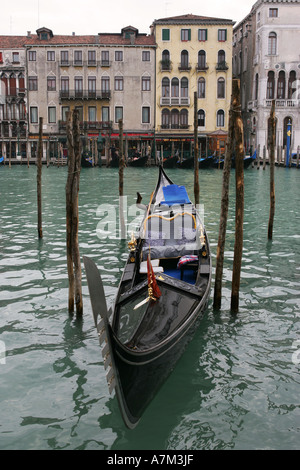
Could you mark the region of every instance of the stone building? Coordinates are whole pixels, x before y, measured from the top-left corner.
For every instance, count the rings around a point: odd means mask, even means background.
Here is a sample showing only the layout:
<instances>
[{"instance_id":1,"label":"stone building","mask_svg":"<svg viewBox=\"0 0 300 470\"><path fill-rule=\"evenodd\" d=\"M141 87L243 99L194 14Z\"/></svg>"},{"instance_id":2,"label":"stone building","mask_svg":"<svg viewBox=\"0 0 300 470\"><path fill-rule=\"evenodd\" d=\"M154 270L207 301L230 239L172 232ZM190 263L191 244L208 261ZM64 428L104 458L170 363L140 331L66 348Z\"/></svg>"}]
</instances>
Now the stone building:
<instances>
[{"instance_id":1,"label":"stone building","mask_svg":"<svg viewBox=\"0 0 300 470\"><path fill-rule=\"evenodd\" d=\"M156 142L162 141L166 154L177 150L179 154L183 148L189 153L194 133L194 93L197 92L198 107L197 112L199 142L203 154L214 152L224 152L225 143L228 127L228 112L230 104L232 84L232 32L233 24L232 20L205 17L189 14L180 16L159 19L153 22L152 29L157 46L156 57L156 115L155 126Z\"/></svg>"},{"instance_id":2,"label":"stone building","mask_svg":"<svg viewBox=\"0 0 300 470\"><path fill-rule=\"evenodd\" d=\"M19 36L0 36L0 154L9 160L9 157L15 158L26 154L27 130L27 112L25 80L26 76L26 56L24 46L25 37Z\"/></svg>"},{"instance_id":3,"label":"stone building","mask_svg":"<svg viewBox=\"0 0 300 470\"><path fill-rule=\"evenodd\" d=\"M268 147L269 131L269 120L272 101L275 98L276 114L276 145L278 149L286 147L287 141L287 124L291 122L291 151L295 152L300 144L299 84L300 64L299 50L300 30L300 0L258 0L253 6L251 12L238 24L234 27L233 36L233 73L241 82L242 110L244 122L246 150L250 151L259 148Z\"/></svg>"}]
</instances>

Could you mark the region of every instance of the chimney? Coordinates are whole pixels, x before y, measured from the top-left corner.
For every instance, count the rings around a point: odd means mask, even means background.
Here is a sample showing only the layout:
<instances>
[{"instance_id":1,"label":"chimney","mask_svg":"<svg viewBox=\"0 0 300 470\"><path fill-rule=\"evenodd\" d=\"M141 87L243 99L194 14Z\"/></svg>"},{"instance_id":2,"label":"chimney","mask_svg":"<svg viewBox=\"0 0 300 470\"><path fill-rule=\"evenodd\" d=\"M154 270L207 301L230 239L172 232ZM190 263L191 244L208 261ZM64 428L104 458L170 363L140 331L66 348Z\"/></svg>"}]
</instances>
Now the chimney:
<instances>
[{"instance_id":1,"label":"chimney","mask_svg":"<svg viewBox=\"0 0 300 470\"><path fill-rule=\"evenodd\" d=\"M75 32L72 32L72 36L75 36Z\"/></svg>"},{"instance_id":2,"label":"chimney","mask_svg":"<svg viewBox=\"0 0 300 470\"><path fill-rule=\"evenodd\" d=\"M30 38L31 38L31 31L27 31L27 37Z\"/></svg>"}]
</instances>

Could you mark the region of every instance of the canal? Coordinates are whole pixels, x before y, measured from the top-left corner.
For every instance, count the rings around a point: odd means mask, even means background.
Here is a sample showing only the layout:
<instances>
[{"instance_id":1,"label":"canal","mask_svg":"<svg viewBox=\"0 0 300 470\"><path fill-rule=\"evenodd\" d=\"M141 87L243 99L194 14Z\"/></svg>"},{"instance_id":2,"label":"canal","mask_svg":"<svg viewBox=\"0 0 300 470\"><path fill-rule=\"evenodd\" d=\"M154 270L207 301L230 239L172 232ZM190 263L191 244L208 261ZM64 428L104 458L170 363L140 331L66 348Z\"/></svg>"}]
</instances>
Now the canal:
<instances>
[{"instance_id":1,"label":"canal","mask_svg":"<svg viewBox=\"0 0 300 470\"><path fill-rule=\"evenodd\" d=\"M244 242L239 314L233 317L230 312L230 297L234 241L235 193L234 184L235 172L231 171L229 217L227 230L221 312L214 312L212 305L213 290L207 311L196 335L170 377L147 410L137 428L130 431L123 424L115 397L108 394L101 353L93 321L85 274L83 269L83 319L67 314L68 286L66 259L65 187L67 175L67 167L42 167L43 240L37 239L36 166L17 165L9 169L7 165L0 168L0 385L1 397L0 420L0 449L92 449L105 450L290 449L299 449L300 420L299 416L300 306L300 171L296 169L275 168L276 207L272 242L267 240L269 212L269 169L248 168L245 172L245 197ZM82 168L79 201L80 220L79 233L80 253L94 259L101 271L109 306L113 301L127 255L127 240L119 240L118 225L104 227L105 210L118 214L118 169L105 168ZM200 170L200 198L205 225L210 239L214 268L219 226L222 174L219 169ZM132 221L136 192L140 191L146 204L156 183L158 172L156 168L126 168L124 174L124 190L128 211L128 222ZM193 171L174 169L167 172L175 183L184 185L193 199Z\"/></svg>"}]
</instances>

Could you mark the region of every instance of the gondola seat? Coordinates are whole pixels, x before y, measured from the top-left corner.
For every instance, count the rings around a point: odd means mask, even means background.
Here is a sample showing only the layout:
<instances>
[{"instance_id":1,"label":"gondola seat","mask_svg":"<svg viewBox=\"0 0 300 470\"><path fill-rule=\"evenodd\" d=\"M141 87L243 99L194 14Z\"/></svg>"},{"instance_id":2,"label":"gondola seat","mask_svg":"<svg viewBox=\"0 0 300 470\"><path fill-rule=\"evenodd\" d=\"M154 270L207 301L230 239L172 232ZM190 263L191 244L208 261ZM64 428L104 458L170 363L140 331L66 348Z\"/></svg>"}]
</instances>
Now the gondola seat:
<instances>
[{"instance_id":1,"label":"gondola seat","mask_svg":"<svg viewBox=\"0 0 300 470\"><path fill-rule=\"evenodd\" d=\"M177 268L180 269L181 273L181 280L183 279L184 271L187 270L192 270L196 272L198 270L199 266L199 260L197 255L186 255L182 257L181 257L177 265Z\"/></svg>"}]
</instances>

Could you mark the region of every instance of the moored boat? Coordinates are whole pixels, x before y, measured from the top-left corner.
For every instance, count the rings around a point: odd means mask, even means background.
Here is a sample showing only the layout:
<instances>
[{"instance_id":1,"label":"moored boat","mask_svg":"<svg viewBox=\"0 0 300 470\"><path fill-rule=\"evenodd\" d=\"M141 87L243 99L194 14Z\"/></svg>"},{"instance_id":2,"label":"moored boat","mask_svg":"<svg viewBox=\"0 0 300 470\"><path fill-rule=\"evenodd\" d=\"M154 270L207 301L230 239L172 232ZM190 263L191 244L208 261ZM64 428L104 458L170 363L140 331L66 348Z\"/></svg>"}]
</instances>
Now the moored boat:
<instances>
[{"instance_id":1,"label":"moored boat","mask_svg":"<svg viewBox=\"0 0 300 470\"><path fill-rule=\"evenodd\" d=\"M209 243L205 229L196 209L189 199L185 187L174 184L160 167L158 181L138 232L129 243L130 252L121 279L113 311L108 313L100 274L94 262L84 256L85 267L95 323L99 336L100 344L104 344L103 354L105 366L108 370L107 378L110 390L114 387L125 424L131 429L137 425L144 411L174 368L200 322L207 305L210 291L212 267Z\"/></svg>"}]
</instances>

